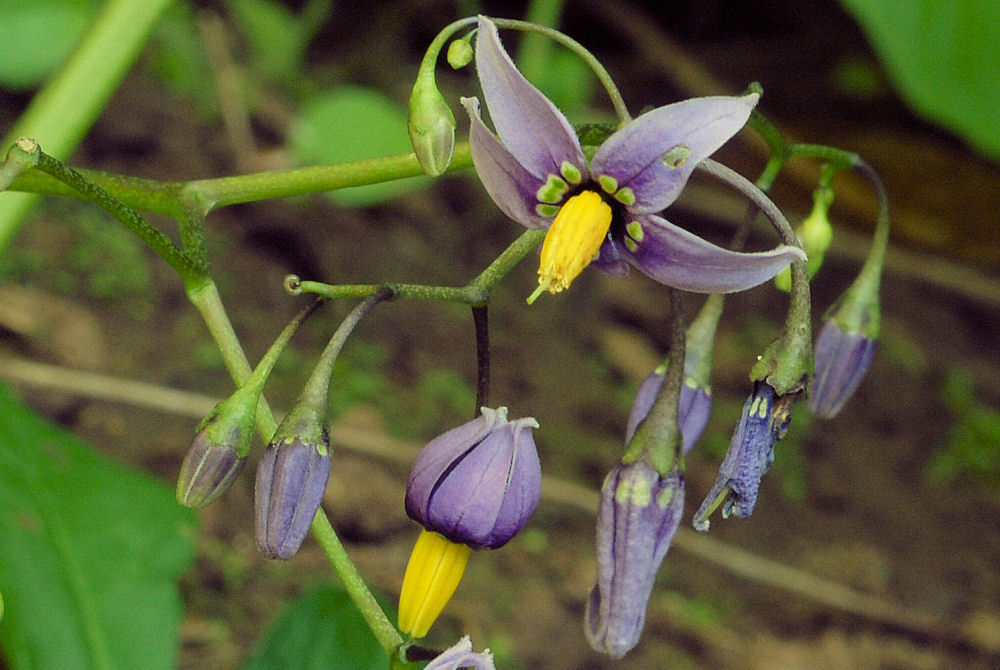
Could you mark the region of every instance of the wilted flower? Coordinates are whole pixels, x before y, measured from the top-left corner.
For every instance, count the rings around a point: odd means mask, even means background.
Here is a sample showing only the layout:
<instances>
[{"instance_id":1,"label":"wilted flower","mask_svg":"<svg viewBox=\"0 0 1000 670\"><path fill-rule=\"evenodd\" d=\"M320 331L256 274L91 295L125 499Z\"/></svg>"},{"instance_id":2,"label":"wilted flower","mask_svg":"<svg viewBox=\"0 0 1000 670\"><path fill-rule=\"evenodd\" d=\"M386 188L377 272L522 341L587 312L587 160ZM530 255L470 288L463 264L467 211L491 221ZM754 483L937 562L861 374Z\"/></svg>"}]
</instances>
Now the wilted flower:
<instances>
[{"instance_id":1,"label":"wilted flower","mask_svg":"<svg viewBox=\"0 0 1000 670\"><path fill-rule=\"evenodd\" d=\"M682 437L684 454L688 453L699 438L707 424L711 407L711 394L709 389L699 384L691 377L686 377L681 389L678 407L678 423ZM658 368L641 383L633 401L628 420L625 441L626 445L631 441L636 429L648 414L663 384L664 376L664 369Z\"/></svg>"},{"instance_id":2,"label":"wilted flower","mask_svg":"<svg viewBox=\"0 0 1000 670\"><path fill-rule=\"evenodd\" d=\"M492 655L488 650L480 653L473 652L470 637L467 635L454 645L439 655L426 665L424 670L457 670L461 668L470 668L474 670L495 670Z\"/></svg>"},{"instance_id":3,"label":"wilted flower","mask_svg":"<svg viewBox=\"0 0 1000 670\"><path fill-rule=\"evenodd\" d=\"M744 125L759 96L696 98L656 109L635 119L606 139L592 155L586 152L572 126L555 105L522 76L500 44L495 24L480 16L476 52L477 72L497 136L481 122L478 98L461 99L471 118L470 142L473 161L484 186L503 213L530 229L548 229L542 252L538 287L529 302L543 291L560 292L591 262L612 275L625 275L630 264L656 280L673 287L700 292L723 293L747 289L770 278L796 258L804 258L801 251L784 245L765 253L736 253L717 246L655 215L676 200L696 165L715 151Z\"/></svg>"},{"instance_id":4,"label":"wilted flower","mask_svg":"<svg viewBox=\"0 0 1000 670\"><path fill-rule=\"evenodd\" d=\"M602 487L597 522L597 551L598 577L587 604L585 630L588 641L594 649L619 659L638 642L644 623L647 605L657 573L680 521L684 503L684 478L678 470L662 476L644 459L626 465L619 463L607 476Z\"/></svg>"},{"instance_id":5,"label":"wilted flower","mask_svg":"<svg viewBox=\"0 0 1000 670\"><path fill-rule=\"evenodd\" d=\"M408 483L405 503L407 514L424 527L408 563L400 596L399 625L403 632L414 637L423 637L456 589L471 549L499 548L520 531L539 503L541 477L538 456L530 430L539 426L531 417L508 422L506 407L495 409L483 408L479 417L432 440L419 454L412 467Z\"/></svg>"},{"instance_id":6,"label":"wilted flower","mask_svg":"<svg viewBox=\"0 0 1000 670\"><path fill-rule=\"evenodd\" d=\"M325 426L320 426L315 417L313 421L298 420L288 425L283 421L258 465L255 493L256 521L256 540L261 551L270 558L289 559L297 552L309 530L323 497L330 470L329 436Z\"/></svg>"},{"instance_id":7,"label":"wilted flower","mask_svg":"<svg viewBox=\"0 0 1000 670\"><path fill-rule=\"evenodd\" d=\"M786 434L791 415L791 408L797 393L776 397L775 390L766 381L756 382L754 392L745 402L740 419L714 485L694 516L694 527L700 531L707 531L710 525L709 517L714 510L721 505L724 519L734 512L739 518L746 518L751 515L755 504L761 479L769 469L774 459L774 444Z\"/></svg>"},{"instance_id":8,"label":"wilted flower","mask_svg":"<svg viewBox=\"0 0 1000 670\"><path fill-rule=\"evenodd\" d=\"M833 320L826 320L814 345L815 359L814 376L808 399L808 406L814 414L822 418L831 418L837 415L861 382L873 359L876 346L875 340L859 332L846 332Z\"/></svg>"}]
</instances>

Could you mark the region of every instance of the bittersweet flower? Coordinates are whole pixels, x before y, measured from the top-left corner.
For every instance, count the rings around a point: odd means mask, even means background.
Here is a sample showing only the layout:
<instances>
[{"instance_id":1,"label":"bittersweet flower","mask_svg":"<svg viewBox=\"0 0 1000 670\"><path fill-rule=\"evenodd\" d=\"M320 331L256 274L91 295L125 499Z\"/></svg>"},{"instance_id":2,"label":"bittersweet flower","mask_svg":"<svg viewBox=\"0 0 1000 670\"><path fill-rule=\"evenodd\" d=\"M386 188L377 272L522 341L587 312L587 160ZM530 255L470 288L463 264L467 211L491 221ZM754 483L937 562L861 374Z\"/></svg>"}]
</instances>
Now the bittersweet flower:
<instances>
[{"instance_id":1,"label":"bittersweet flower","mask_svg":"<svg viewBox=\"0 0 1000 670\"><path fill-rule=\"evenodd\" d=\"M762 253L739 253L723 249L657 215L676 200L696 166L744 126L759 96L694 98L655 109L631 121L603 141L592 154L584 148L572 126L555 105L523 77L501 45L495 24L480 16L476 50L477 71L496 135L481 120L478 98L461 99L471 119L470 144L474 166L486 190L504 213L527 228L548 230L542 249L538 286L529 303L545 290L554 293L564 290L590 263L610 274L623 277L630 265L665 285L696 292L725 293L747 289L769 279L795 259L805 257L800 250L784 245Z\"/></svg>"}]
</instances>

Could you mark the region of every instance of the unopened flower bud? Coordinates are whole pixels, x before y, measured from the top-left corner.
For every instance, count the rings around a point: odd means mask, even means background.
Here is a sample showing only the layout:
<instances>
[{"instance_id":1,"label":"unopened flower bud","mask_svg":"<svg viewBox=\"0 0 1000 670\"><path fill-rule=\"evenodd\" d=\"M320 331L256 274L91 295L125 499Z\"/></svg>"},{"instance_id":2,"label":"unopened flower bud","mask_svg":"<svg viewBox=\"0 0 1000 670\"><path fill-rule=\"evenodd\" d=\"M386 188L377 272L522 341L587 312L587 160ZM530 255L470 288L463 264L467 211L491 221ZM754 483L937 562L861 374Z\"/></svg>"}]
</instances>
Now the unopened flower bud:
<instances>
[{"instance_id":1,"label":"unopened flower bud","mask_svg":"<svg viewBox=\"0 0 1000 670\"><path fill-rule=\"evenodd\" d=\"M833 229L828 217L829 208L833 200L833 190L822 186L813 191L814 205L811 212L796 230L797 236L807 256L806 267L810 278L814 276L822 264L825 254L833 238ZM786 268L775 276L776 287L785 291L790 290L791 282L790 268Z\"/></svg>"},{"instance_id":2,"label":"unopened flower bud","mask_svg":"<svg viewBox=\"0 0 1000 670\"><path fill-rule=\"evenodd\" d=\"M436 85L432 71L427 76L422 73L418 76L409 100L408 130L415 155L426 173L432 176L437 176L445 172L451 162L454 150L456 121L450 108Z\"/></svg>"},{"instance_id":3,"label":"unopened flower bud","mask_svg":"<svg viewBox=\"0 0 1000 670\"><path fill-rule=\"evenodd\" d=\"M458 70L468 65L474 59L474 50L467 36L454 40L449 44L446 57L449 64L454 70Z\"/></svg>"},{"instance_id":4,"label":"unopened flower bud","mask_svg":"<svg viewBox=\"0 0 1000 670\"><path fill-rule=\"evenodd\" d=\"M831 418L837 415L860 383L872 362L876 346L875 340L859 332L846 332L833 320L826 320L814 345L815 359L814 375L808 399L808 406L815 415L824 418Z\"/></svg>"},{"instance_id":5,"label":"unopened flower bud","mask_svg":"<svg viewBox=\"0 0 1000 670\"><path fill-rule=\"evenodd\" d=\"M607 476L602 487L597 522L597 552L598 578L587 603L585 629L587 640L593 648L614 658L620 658L637 644L644 625L647 605L658 571L680 522L684 504L684 477L678 470L661 476L647 461L639 460L627 465L619 463Z\"/></svg>"},{"instance_id":6,"label":"unopened flower bud","mask_svg":"<svg viewBox=\"0 0 1000 670\"><path fill-rule=\"evenodd\" d=\"M678 410L678 423L682 437L684 454L689 453L707 425L711 407L711 391L691 377L686 377L681 388ZM634 435L636 428L648 414L663 384L665 370L659 367L641 383L633 402L628 419L625 443L629 443Z\"/></svg>"},{"instance_id":7,"label":"unopened flower bud","mask_svg":"<svg viewBox=\"0 0 1000 670\"><path fill-rule=\"evenodd\" d=\"M399 625L401 631L413 637L423 637L438 616L458 585L471 549L500 548L523 528L539 502L541 474L536 448L530 431L539 425L531 417L508 422L505 406L495 410L483 407L479 417L434 439L420 452L411 469L405 501L406 513L424 527L409 560L400 594Z\"/></svg>"},{"instance_id":8,"label":"unopened flower bud","mask_svg":"<svg viewBox=\"0 0 1000 670\"><path fill-rule=\"evenodd\" d=\"M258 466L255 493L256 523L256 541L262 553L271 558L288 559L295 555L309 530L323 497L330 471L329 435L325 426L320 427L317 416L311 421L298 421L286 426L287 418L277 430Z\"/></svg>"}]
</instances>

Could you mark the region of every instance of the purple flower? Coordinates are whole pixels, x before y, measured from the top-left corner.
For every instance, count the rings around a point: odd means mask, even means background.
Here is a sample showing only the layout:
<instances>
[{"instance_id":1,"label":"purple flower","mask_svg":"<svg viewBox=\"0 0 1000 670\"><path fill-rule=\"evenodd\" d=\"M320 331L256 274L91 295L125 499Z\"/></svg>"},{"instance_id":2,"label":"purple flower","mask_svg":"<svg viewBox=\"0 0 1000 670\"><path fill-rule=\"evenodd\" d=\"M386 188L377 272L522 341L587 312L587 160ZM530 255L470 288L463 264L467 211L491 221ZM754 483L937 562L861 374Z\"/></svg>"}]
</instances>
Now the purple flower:
<instances>
[{"instance_id":1,"label":"purple flower","mask_svg":"<svg viewBox=\"0 0 1000 670\"><path fill-rule=\"evenodd\" d=\"M317 440L303 439L302 434L272 440L258 466L255 491L256 523L256 540L261 551L270 558L289 559L297 552L307 533L322 500L330 470L329 437L324 427Z\"/></svg>"},{"instance_id":2,"label":"purple flower","mask_svg":"<svg viewBox=\"0 0 1000 670\"><path fill-rule=\"evenodd\" d=\"M694 516L693 524L696 529L703 532L709 529L709 517L714 510L721 505L724 519L735 512L736 516L744 518L751 516L756 500L761 479L769 469L774 459L774 446L786 433L791 417L791 407L798 393L776 396L775 390L766 381L756 382L754 391L744 404L740 419L714 485Z\"/></svg>"},{"instance_id":3,"label":"purple flower","mask_svg":"<svg viewBox=\"0 0 1000 670\"><path fill-rule=\"evenodd\" d=\"M647 604L658 570L680 521L684 503L684 478L676 471L663 476L642 459L627 465L619 463L607 476L602 487L597 522L597 555L598 577L587 604L585 630L586 637L593 648L614 658L620 658L638 642L644 623Z\"/></svg>"},{"instance_id":4,"label":"purple flower","mask_svg":"<svg viewBox=\"0 0 1000 670\"><path fill-rule=\"evenodd\" d=\"M424 670L457 670L461 668L471 668L475 670L495 670L492 655L488 650L481 653L472 652L471 638L467 635L454 645L439 655L426 665Z\"/></svg>"},{"instance_id":5,"label":"purple flower","mask_svg":"<svg viewBox=\"0 0 1000 670\"><path fill-rule=\"evenodd\" d=\"M501 547L520 531L538 504L540 493L540 466L531 430L539 425L531 417L508 422L505 406L495 410L483 407L479 417L432 440L418 455L410 472L405 501L406 514L430 531L436 532L453 542L467 545L475 549Z\"/></svg>"},{"instance_id":6,"label":"purple flower","mask_svg":"<svg viewBox=\"0 0 1000 670\"><path fill-rule=\"evenodd\" d=\"M699 384L688 376L681 387L678 410L678 421L683 443L683 451L686 456L699 438L707 424L711 407L711 395L709 389ZM663 384L664 372L654 370L641 384L633 401L628 420L625 441L626 445L630 443L638 426L647 416Z\"/></svg>"},{"instance_id":7,"label":"purple flower","mask_svg":"<svg viewBox=\"0 0 1000 670\"><path fill-rule=\"evenodd\" d=\"M471 119L470 142L473 162L484 187L503 212L529 229L547 229L539 272L539 287L529 302L543 290L561 292L592 261L608 274L623 276L631 265L663 284L695 292L724 293L747 289L769 279L795 259L804 257L801 251L784 245L763 253L736 253L716 246L656 215L677 199L693 169L743 127L759 96L696 98L655 109L635 119L607 138L588 159L575 131L563 114L519 73L500 43L494 23L480 16L476 52L476 65L485 100L497 132L496 136L482 123L478 98L461 99Z\"/></svg>"},{"instance_id":8,"label":"purple flower","mask_svg":"<svg viewBox=\"0 0 1000 670\"><path fill-rule=\"evenodd\" d=\"M871 364L876 348L875 340L857 332L845 332L834 320L827 320L821 330L814 347L815 357L814 377L808 399L808 406L814 414L822 418L831 418L837 415L858 386Z\"/></svg>"}]
</instances>

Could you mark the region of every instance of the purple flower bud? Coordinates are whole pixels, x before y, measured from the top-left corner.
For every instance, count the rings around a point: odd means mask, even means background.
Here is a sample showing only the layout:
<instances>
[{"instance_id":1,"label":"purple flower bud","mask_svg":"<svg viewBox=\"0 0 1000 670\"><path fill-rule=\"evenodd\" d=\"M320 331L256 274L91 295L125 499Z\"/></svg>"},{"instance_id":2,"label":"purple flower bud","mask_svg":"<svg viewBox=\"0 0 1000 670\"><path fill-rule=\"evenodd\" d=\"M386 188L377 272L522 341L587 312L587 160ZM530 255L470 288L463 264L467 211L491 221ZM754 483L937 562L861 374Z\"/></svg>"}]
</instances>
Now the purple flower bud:
<instances>
[{"instance_id":1,"label":"purple flower bud","mask_svg":"<svg viewBox=\"0 0 1000 670\"><path fill-rule=\"evenodd\" d=\"M682 437L684 454L688 454L700 437L707 424L711 407L711 395L709 389L698 384L689 376L682 385L678 409L678 421ZM664 372L653 371L642 383L635 396L628 420L625 441L626 445L630 443L638 426L647 416L662 386L664 377Z\"/></svg>"},{"instance_id":2,"label":"purple flower bud","mask_svg":"<svg viewBox=\"0 0 1000 670\"><path fill-rule=\"evenodd\" d=\"M475 549L500 547L520 531L538 504L540 493L540 466L531 430L539 425L531 417L508 422L506 407L496 409L482 408L482 414L472 421L445 433L428 443L415 460L410 473L405 502L407 514L430 531L435 531L453 542L465 544Z\"/></svg>"},{"instance_id":3,"label":"purple flower bud","mask_svg":"<svg viewBox=\"0 0 1000 670\"><path fill-rule=\"evenodd\" d=\"M813 413L822 418L831 418L836 416L853 393L869 368L875 352L875 340L857 332L845 332L834 320L826 320L815 343L815 370L808 400L808 405Z\"/></svg>"},{"instance_id":4,"label":"purple flower bud","mask_svg":"<svg viewBox=\"0 0 1000 670\"><path fill-rule=\"evenodd\" d=\"M627 465L619 463L607 476L602 487L597 520L597 555L598 577L587 604L585 630L588 641L593 648L614 658L620 658L638 642L644 623L647 604L658 570L680 521L684 503L684 478L677 470L662 476L647 462L640 460Z\"/></svg>"},{"instance_id":5,"label":"purple flower bud","mask_svg":"<svg viewBox=\"0 0 1000 670\"><path fill-rule=\"evenodd\" d=\"M740 419L714 485L694 516L694 528L703 532L709 529L709 516L721 504L723 517L727 518L733 511L739 518L748 518L753 512L761 479L769 469L774 459L774 444L786 434L790 422L792 405L800 392L777 396L774 389L766 382L756 382L754 391L744 404Z\"/></svg>"},{"instance_id":6,"label":"purple flower bud","mask_svg":"<svg viewBox=\"0 0 1000 670\"><path fill-rule=\"evenodd\" d=\"M225 492L242 469L246 461L246 456L240 457L234 446L237 442L236 436L222 442L214 441L206 429L202 429L196 435L191 444L182 464L177 483L176 491L178 502L188 507L199 508L206 506Z\"/></svg>"},{"instance_id":7,"label":"purple flower bud","mask_svg":"<svg viewBox=\"0 0 1000 670\"><path fill-rule=\"evenodd\" d=\"M258 466L255 493L256 521L256 540L261 551L270 558L289 559L297 552L309 529L323 496L330 471L329 437L324 427L318 440L303 440L301 435L285 438L275 438L268 446Z\"/></svg>"}]
</instances>

